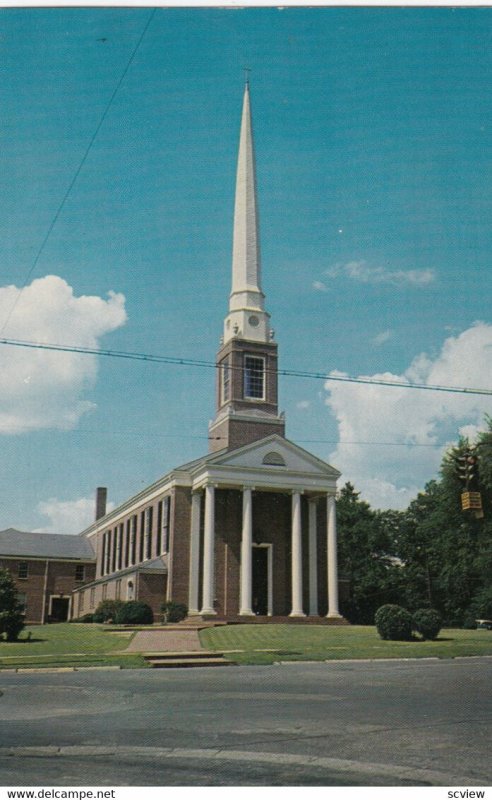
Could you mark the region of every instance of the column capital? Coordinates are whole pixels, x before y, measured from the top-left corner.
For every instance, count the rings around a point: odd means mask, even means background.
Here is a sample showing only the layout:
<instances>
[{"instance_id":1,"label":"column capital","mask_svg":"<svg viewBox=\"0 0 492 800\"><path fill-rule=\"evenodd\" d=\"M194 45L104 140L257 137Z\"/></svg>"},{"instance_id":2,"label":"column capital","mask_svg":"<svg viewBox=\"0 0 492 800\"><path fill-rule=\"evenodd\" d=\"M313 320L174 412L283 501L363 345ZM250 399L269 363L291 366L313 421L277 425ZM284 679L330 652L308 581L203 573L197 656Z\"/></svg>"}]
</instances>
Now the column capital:
<instances>
[{"instance_id":1,"label":"column capital","mask_svg":"<svg viewBox=\"0 0 492 800\"><path fill-rule=\"evenodd\" d=\"M290 490L290 493L292 496L298 494L300 495L304 495L305 491L305 489L303 488L296 488Z\"/></svg>"}]
</instances>

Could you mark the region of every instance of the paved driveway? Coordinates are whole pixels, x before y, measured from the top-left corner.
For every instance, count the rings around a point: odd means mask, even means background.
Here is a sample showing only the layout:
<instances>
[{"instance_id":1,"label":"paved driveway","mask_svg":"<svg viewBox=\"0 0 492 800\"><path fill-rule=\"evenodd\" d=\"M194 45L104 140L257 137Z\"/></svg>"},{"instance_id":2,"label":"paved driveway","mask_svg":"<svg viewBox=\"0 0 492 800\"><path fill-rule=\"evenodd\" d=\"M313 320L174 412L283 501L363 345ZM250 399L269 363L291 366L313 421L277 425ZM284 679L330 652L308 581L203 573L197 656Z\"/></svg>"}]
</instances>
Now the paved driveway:
<instances>
[{"instance_id":1,"label":"paved driveway","mask_svg":"<svg viewBox=\"0 0 492 800\"><path fill-rule=\"evenodd\" d=\"M330 664L290 664L261 667L230 667L193 670L142 670L49 674L0 674L0 784L5 785L360 785L490 785L492 774L490 765L492 708L491 697L492 659L471 659Z\"/></svg>"}]
</instances>

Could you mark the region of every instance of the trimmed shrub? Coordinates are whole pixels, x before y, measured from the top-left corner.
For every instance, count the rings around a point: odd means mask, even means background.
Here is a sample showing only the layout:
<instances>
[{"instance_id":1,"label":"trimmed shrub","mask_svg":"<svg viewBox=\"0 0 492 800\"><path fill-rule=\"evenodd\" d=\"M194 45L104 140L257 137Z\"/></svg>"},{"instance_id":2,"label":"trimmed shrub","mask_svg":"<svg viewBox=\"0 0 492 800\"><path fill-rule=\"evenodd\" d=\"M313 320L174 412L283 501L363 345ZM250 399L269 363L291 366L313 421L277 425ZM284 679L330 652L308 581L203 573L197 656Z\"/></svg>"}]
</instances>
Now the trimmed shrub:
<instances>
[{"instance_id":1,"label":"trimmed shrub","mask_svg":"<svg viewBox=\"0 0 492 800\"><path fill-rule=\"evenodd\" d=\"M114 622L117 624L153 624L153 613L151 607L146 603L139 601L130 601L122 603L121 607L117 610Z\"/></svg>"},{"instance_id":2,"label":"trimmed shrub","mask_svg":"<svg viewBox=\"0 0 492 800\"><path fill-rule=\"evenodd\" d=\"M470 630L476 630L477 628L477 624L475 618L470 616L466 616L464 620L462 625L463 629Z\"/></svg>"},{"instance_id":3,"label":"trimmed shrub","mask_svg":"<svg viewBox=\"0 0 492 800\"><path fill-rule=\"evenodd\" d=\"M440 614L434 609L420 609L413 613L413 628L421 635L423 639L430 640L435 640L440 632L442 625L442 620Z\"/></svg>"},{"instance_id":4,"label":"trimmed shrub","mask_svg":"<svg viewBox=\"0 0 492 800\"><path fill-rule=\"evenodd\" d=\"M20 633L25 626L24 617L23 613L19 611L5 611L0 613L0 637L4 632L5 634L6 641L11 642L17 641Z\"/></svg>"},{"instance_id":5,"label":"trimmed shrub","mask_svg":"<svg viewBox=\"0 0 492 800\"><path fill-rule=\"evenodd\" d=\"M375 623L380 637L384 640L390 640L403 641L410 640L412 636L412 616L406 609L394 604L387 604L382 606L376 611L375 618Z\"/></svg>"},{"instance_id":6,"label":"trimmed shrub","mask_svg":"<svg viewBox=\"0 0 492 800\"><path fill-rule=\"evenodd\" d=\"M90 623L94 622L94 614L90 613L88 613L80 617L75 619L71 619L70 622L73 623ZM104 620L99 620L102 621Z\"/></svg>"},{"instance_id":7,"label":"trimmed shrub","mask_svg":"<svg viewBox=\"0 0 492 800\"><path fill-rule=\"evenodd\" d=\"M0 569L0 638L5 634L7 641L16 641L22 629L25 627L24 616L22 608L17 599L17 589L13 578L8 569Z\"/></svg>"},{"instance_id":8,"label":"trimmed shrub","mask_svg":"<svg viewBox=\"0 0 492 800\"><path fill-rule=\"evenodd\" d=\"M117 613L120 608L125 605L124 601L118 600L104 600L99 603L93 616L92 621L97 623L110 622L110 621L115 622Z\"/></svg>"},{"instance_id":9,"label":"trimmed shrub","mask_svg":"<svg viewBox=\"0 0 492 800\"><path fill-rule=\"evenodd\" d=\"M186 605L181 603L177 603L173 601L169 601L161 604L161 611L163 612L165 621L171 623L179 622L187 617L188 613L188 609Z\"/></svg>"}]
</instances>

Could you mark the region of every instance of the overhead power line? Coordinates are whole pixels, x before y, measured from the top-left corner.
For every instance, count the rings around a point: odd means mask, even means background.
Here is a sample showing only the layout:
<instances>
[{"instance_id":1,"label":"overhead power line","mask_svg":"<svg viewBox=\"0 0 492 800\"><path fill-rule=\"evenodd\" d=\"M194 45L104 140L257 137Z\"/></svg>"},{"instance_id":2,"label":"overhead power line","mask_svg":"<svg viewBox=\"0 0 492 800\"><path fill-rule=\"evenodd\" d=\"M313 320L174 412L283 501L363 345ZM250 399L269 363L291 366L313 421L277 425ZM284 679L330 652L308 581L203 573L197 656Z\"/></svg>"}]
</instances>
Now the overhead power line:
<instances>
[{"instance_id":1,"label":"overhead power line","mask_svg":"<svg viewBox=\"0 0 492 800\"><path fill-rule=\"evenodd\" d=\"M110 98L106 105L101 117L81 159L61 200L35 256L32 264L28 271L25 279L9 311L0 331L1 335L4 331L13 314L22 294L36 267L54 228L58 220L68 198L80 174L92 148L117 94L133 62L157 9L155 7L151 13L139 38L114 89Z\"/></svg>"},{"instance_id":2,"label":"overhead power line","mask_svg":"<svg viewBox=\"0 0 492 800\"><path fill-rule=\"evenodd\" d=\"M0 338L0 345L60 352L67 352L85 355L101 356L131 360L174 365L219 369L221 365L213 361L115 350L36 342L6 338ZM290 369L280 369L275 371L278 375L327 381L391 387L409 389L416 389L461 394L492 396L492 389L469 387L448 386L372 378L358 377L342 375L332 375L324 373Z\"/></svg>"}]
</instances>

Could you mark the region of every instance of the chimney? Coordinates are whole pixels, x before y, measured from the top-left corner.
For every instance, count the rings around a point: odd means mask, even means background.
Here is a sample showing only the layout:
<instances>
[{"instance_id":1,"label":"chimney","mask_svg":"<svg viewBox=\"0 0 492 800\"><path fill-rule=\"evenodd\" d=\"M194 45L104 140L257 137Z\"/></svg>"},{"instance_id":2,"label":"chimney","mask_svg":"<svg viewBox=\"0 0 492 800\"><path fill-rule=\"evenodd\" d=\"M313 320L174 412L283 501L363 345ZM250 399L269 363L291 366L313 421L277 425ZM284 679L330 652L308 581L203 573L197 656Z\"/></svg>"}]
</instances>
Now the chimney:
<instances>
[{"instance_id":1,"label":"chimney","mask_svg":"<svg viewBox=\"0 0 492 800\"><path fill-rule=\"evenodd\" d=\"M95 517L96 521L106 515L107 487L98 487L96 491L96 515Z\"/></svg>"}]
</instances>

